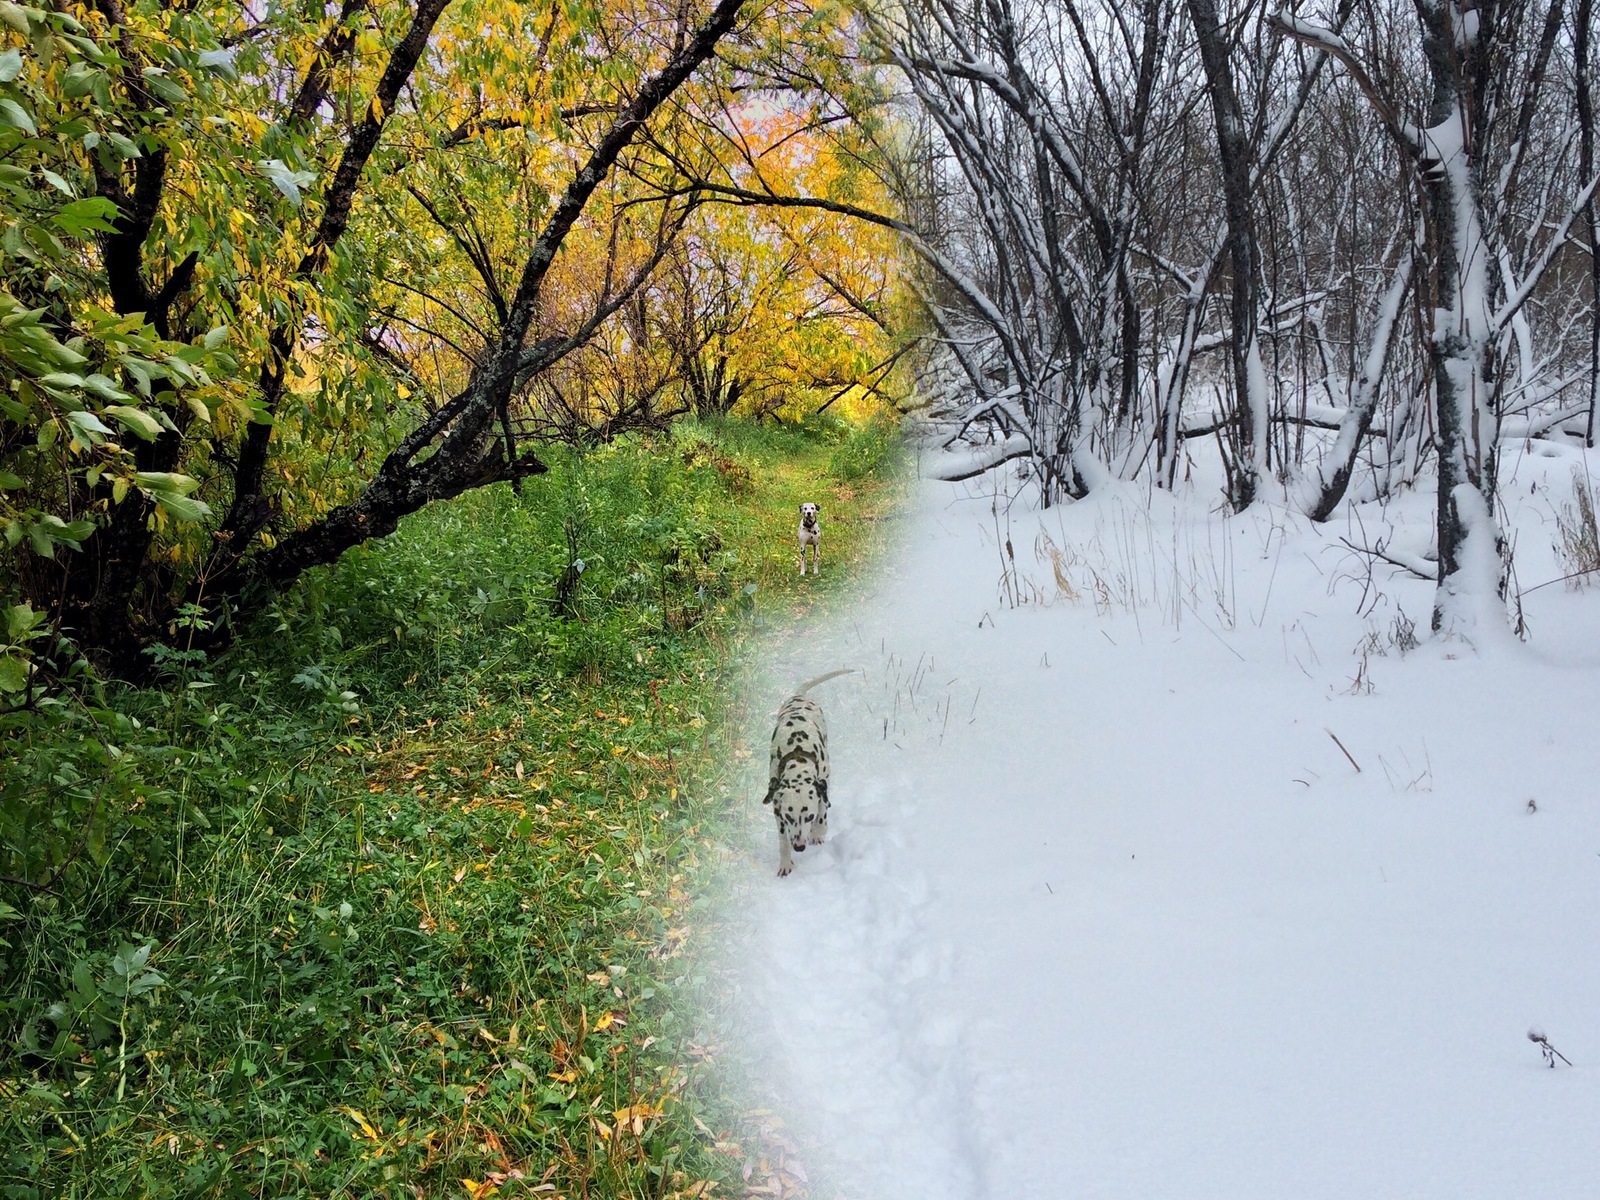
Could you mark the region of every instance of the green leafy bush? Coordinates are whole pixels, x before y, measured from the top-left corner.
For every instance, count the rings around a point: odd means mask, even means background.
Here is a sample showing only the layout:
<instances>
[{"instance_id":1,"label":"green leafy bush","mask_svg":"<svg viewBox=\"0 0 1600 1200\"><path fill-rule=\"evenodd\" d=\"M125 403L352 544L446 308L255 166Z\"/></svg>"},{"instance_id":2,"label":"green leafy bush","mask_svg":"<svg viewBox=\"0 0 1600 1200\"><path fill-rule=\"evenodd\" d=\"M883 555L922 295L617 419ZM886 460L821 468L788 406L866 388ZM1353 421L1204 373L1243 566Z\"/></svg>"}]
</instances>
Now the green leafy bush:
<instances>
[{"instance_id":1,"label":"green leafy bush","mask_svg":"<svg viewBox=\"0 0 1600 1200\"><path fill-rule=\"evenodd\" d=\"M887 416L880 416L864 426L852 429L839 441L830 461L829 474L850 483L891 473L899 469L904 451L904 439L897 422Z\"/></svg>"}]
</instances>

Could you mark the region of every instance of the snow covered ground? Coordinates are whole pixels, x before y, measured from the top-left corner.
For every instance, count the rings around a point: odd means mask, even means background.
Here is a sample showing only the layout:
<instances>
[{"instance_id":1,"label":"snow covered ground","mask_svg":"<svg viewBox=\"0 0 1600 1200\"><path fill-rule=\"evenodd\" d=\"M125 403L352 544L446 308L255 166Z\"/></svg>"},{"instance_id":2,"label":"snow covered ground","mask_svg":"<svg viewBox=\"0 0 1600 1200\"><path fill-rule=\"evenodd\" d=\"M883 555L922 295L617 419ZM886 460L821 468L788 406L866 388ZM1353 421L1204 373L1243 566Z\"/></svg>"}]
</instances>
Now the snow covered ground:
<instances>
[{"instance_id":1,"label":"snow covered ground","mask_svg":"<svg viewBox=\"0 0 1600 1200\"><path fill-rule=\"evenodd\" d=\"M1600 1191L1600 592L1543 587L1524 598L1532 639L1436 644L1426 634L1433 586L1343 545L1383 545L1398 559L1427 551L1432 505L1426 495L1361 507L1321 528L1267 504L1228 518L1209 489L1185 497L1124 485L1045 513L970 486L924 483L899 548L860 600L775 661L749 724L749 821L737 871L748 933L729 948L740 987L733 1041L800 1145L813 1192L874 1200L1062 1197L1115 1200L1588 1199ZM779 881L772 820L760 806L770 714L792 683L844 664L862 672L818 687L832 731L834 834ZM1564 573L1553 548L1578 452L1524 456L1506 489L1523 590ZM1547 1069L1530 1026L1576 1064Z\"/></svg>"}]
</instances>

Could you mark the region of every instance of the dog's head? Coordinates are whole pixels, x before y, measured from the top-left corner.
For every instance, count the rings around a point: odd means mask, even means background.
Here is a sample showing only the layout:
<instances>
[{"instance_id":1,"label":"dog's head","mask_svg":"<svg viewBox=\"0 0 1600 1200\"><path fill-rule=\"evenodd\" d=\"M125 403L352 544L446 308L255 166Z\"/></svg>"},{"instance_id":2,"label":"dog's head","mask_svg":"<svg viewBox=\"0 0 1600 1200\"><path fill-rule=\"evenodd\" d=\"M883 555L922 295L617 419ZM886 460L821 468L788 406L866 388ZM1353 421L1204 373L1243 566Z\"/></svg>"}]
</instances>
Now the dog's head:
<instances>
[{"instance_id":1,"label":"dog's head","mask_svg":"<svg viewBox=\"0 0 1600 1200\"><path fill-rule=\"evenodd\" d=\"M828 781L820 776L814 762L804 757L786 758L780 766L778 776L772 780L763 803L772 806L778 819L781 838L789 841L794 852L803 852L806 847L807 818L814 820L825 813L828 793Z\"/></svg>"},{"instance_id":2,"label":"dog's head","mask_svg":"<svg viewBox=\"0 0 1600 1200\"><path fill-rule=\"evenodd\" d=\"M799 507L801 525L807 529L815 527L820 513L820 506L814 503L803 503Z\"/></svg>"}]
</instances>

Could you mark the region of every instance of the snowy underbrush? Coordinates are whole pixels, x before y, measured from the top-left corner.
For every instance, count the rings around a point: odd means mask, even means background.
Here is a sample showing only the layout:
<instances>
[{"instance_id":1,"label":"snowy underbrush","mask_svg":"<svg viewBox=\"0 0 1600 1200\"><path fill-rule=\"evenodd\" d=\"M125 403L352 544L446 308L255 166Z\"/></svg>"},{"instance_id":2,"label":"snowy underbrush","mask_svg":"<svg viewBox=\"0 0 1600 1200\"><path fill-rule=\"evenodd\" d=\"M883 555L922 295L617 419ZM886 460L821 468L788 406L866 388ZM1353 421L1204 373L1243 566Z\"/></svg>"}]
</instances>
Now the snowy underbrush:
<instances>
[{"instance_id":1,"label":"snowy underbrush","mask_svg":"<svg viewBox=\"0 0 1600 1200\"><path fill-rule=\"evenodd\" d=\"M738 990L721 1035L753 1098L787 1122L795 1188L854 1197L1279 1199L1579 1197L1593 1194L1592 1131L1600 1120L1600 803L1592 784L1600 769L1600 592L1589 587L1597 458L1540 442L1505 456L1502 524L1516 551L1506 632L1438 640L1430 634L1433 503L1425 492L1347 507L1322 526L1269 502L1228 516L1211 488L1173 494L1116 483L1044 512L990 480L926 484L897 553L848 613L776 646L747 723L749 821L732 852L737 935L722 956ZM842 665L860 672L818 688L831 727L833 835L777 881L775 836L761 797L771 710L795 681ZM1547 1067L1547 1043L1576 1065Z\"/></svg>"}]
</instances>

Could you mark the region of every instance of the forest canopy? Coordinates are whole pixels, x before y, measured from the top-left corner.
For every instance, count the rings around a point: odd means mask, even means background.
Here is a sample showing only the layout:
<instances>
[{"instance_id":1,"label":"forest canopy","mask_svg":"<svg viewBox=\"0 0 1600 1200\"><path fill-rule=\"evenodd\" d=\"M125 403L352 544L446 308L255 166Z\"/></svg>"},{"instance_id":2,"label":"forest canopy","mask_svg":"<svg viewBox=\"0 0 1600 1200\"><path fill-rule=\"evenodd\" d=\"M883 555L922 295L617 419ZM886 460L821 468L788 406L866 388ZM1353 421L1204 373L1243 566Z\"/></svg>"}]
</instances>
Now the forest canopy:
<instances>
[{"instance_id":1,"label":"forest canopy","mask_svg":"<svg viewBox=\"0 0 1600 1200\"><path fill-rule=\"evenodd\" d=\"M590 444L687 413L799 416L836 402L864 414L885 401L900 360L894 234L809 210L730 207L696 185L712 177L887 209L875 162L884 92L857 56L855 18L842 6L728 0L705 6L612 0L519 4L503 0L346 0L341 4L96 3L43 9L4 2L0 8L0 518L5 588L15 627L0 687L19 691L26 677L24 645L49 622L121 672L137 671L140 647L188 625L225 637L228 617L436 499L542 473L541 443Z\"/></svg>"}]
</instances>

